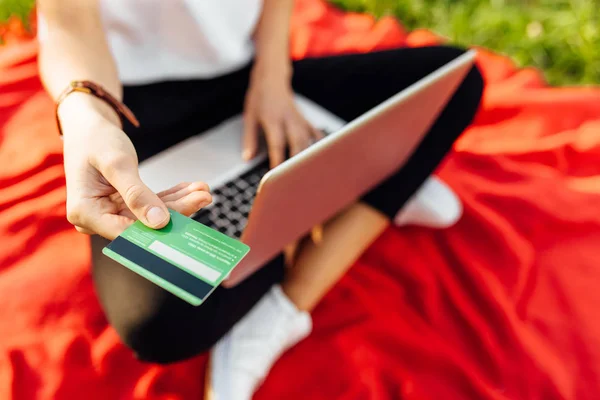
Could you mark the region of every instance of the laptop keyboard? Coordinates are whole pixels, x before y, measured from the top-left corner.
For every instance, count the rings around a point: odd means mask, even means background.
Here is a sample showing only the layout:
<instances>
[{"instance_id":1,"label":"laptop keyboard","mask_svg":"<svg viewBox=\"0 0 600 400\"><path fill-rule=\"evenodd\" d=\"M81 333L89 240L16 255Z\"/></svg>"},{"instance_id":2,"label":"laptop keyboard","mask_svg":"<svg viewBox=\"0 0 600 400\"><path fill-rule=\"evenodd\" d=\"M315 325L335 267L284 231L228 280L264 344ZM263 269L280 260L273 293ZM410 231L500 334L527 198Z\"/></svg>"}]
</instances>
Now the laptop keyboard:
<instances>
[{"instance_id":1,"label":"laptop keyboard","mask_svg":"<svg viewBox=\"0 0 600 400\"><path fill-rule=\"evenodd\" d=\"M212 189L213 203L209 206L199 211L193 218L197 221L221 232L233 238L239 239L247 223L249 213L251 208L261 180L265 174L269 171L269 163L267 158L265 160L240 176L218 188ZM322 130L326 136L332 132L326 130Z\"/></svg>"},{"instance_id":2,"label":"laptop keyboard","mask_svg":"<svg viewBox=\"0 0 600 400\"><path fill-rule=\"evenodd\" d=\"M209 206L199 211L194 218L197 221L221 232L230 237L239 239L246 225L249 214L262 177L269 171L269 167L268 158L265 161L257 165L239 177L212 191L213 197L213 203Z\"/></svg>"}]
</instances>

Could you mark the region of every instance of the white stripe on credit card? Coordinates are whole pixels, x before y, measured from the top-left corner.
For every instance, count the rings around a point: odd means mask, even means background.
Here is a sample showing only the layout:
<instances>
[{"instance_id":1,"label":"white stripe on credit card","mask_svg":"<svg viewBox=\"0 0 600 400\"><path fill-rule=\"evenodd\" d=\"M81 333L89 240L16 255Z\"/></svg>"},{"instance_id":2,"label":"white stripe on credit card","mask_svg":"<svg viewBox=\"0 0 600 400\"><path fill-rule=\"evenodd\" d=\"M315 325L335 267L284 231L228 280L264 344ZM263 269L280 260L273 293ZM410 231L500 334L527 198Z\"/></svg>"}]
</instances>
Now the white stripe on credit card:
<instances>
[{"instance_id":1,"label":"white stripe on credit card","mask_svg":"<svg viewBox=\"0 0 600 400\"><path fill-rule=\"evenodd\" d=\"M190 257L170 247L159 241L154 241L148 248L161 255L173 262L179 264L190 271L214 283L220 277L221 273Z\"/></svg>"}]
</instances>

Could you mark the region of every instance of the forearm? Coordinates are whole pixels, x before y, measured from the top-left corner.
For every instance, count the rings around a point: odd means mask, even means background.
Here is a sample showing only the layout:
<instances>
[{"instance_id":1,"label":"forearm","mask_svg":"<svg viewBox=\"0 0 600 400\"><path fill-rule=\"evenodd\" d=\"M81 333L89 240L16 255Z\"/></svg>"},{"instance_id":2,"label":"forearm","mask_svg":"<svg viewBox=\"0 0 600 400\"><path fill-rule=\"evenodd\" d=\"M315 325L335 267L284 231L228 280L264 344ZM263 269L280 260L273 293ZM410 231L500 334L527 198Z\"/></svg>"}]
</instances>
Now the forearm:
<instances>
[{"instance_id":1,"label":"forearm","mask_svg":"<svg viewBox=\"0 0 600 400\"><path fill-rule=\"evenodd\" d=\"M39 65L41 78L49 94L56 100L62 91L74 80L89 80L101 85L118 99L122 99L122 90L115 64L107 44L101 23L99 8L96 0L39 0L38 11L41 19ZM101 101L88 95L78 93L69 96L60 107L59 112L63 125L73 119L94 116L100 116L118 123L118 118L114 111Z\"/></svg>"},{"instance_id":2,"label":"forearm","mask_svg":"<svg viewBox=\"0 0 600 400\"><path fill-rule=\"evenodd\" d=\"M291 75L291 63L289 53L289 29L294 0L264 0L263 11L255 33L256 53L256 70L266 71L270 74L282 74L286 76Z\"/></svg>"}]
</instances>

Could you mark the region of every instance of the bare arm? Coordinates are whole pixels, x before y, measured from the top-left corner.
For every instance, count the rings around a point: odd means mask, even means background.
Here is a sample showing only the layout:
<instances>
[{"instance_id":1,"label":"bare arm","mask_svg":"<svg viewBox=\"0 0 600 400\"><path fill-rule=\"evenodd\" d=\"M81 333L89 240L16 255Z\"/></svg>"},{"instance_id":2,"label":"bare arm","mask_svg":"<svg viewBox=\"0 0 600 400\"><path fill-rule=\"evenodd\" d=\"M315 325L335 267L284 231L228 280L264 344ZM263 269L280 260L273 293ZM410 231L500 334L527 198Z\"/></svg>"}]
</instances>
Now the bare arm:
<instances>
[{"instance_id":1,"label":"bare arm","mask_svg":"<svg viewBox=\"0 0 600 400\"><path fill-rule=\"evenodd\" d=\"M264 0L263 10L255 34L256 56L245 106L245 127L242 158L248 159L255 156L257 149L259 126L266 136L270 162L272 168L284 161L286 147L288 147L292 156L309 146L312 141L321 138L321 133L312 127L296 109L291 83L292 65L289 53L289 30L294 0Z\"/></svg>"},{"instance_id":2,"label":"bare arm","mask_svg":"<svg viewBox=\"0 0 600 400\"><path fill-rule=\"evenodd\" d=\"M264 0L263 11L255 33L256 51L256 64L255 71L269 71L269 73L275 73L279 76L289 79L291 75L291 65L289 55L289 32L290 20L293 8L294 0Z\"/></svg>"},{"instance_id":3,"label":"bare arm","mask_svg":"<svg viewBox=\"0 0 600 400\"><path fill-rule=\"evenodd\" d=\"M101 100L85 93L72 93L60 104L59 113L64 135L64 161L67 195L67 218L80 232L100 235L112 240L136 219L153 228L163 227L169 220L168 207L173 209L188 216L210 202L210 195L205 184L198 182L180 185L157 196L139 179L137 155L132 142L121 128L117 113ZM55 100L72 80L89 80L102 86L118 99L122 99L122 90L115 64L108 47L102 27L97 0L38 0L38 9L41 19L39 64L41 76L47 90Z\"/></svg>"},{"instance_id":4,"label":"bare arm","mask_svg":"<svg viewBox=\"0 0 600 400\"><path fill-rule=\"evenodd\" d=\"M38 11L41 21L39 34L40 43L39 67L43 83L52 97L56 99L72 80L89 80L101 85L119 100L123 95L115 64L106 41L101 22L98 0L38 0ZM65 130L65 135L69 134L71 122L77 118L103 117L118 124L119 120L115 112L101 101L84 94L73 94L68 97L60 108L60 114Z\"/></svg>"}]
</instances>

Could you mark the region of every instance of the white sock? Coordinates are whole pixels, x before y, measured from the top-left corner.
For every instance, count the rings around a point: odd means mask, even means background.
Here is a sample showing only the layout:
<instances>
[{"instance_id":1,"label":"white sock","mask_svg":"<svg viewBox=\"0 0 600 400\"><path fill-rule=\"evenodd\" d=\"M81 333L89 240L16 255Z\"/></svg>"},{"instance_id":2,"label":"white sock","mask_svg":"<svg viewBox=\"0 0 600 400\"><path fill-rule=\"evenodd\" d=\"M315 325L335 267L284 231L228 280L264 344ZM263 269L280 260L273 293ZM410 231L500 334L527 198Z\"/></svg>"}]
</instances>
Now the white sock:
<instances>
[{"instance_id":1,"label":"white sock","mask_svg":"<svg viewBox=\"0 0 600 400\"><path fill-rule=\"evenodd\" d=\"M312 329L312 321L309 313L299 311L278 285L274 285L252 309L247 315L243 318L216 344L211 353L211 371L210 380L212 391L210 399L217 400L249 400L267 375L276 360L288 349L306 337Z\"/></svg>"},{"instance_id":2,"label":"white sock","mask_svg":"<svg viewBox=\"0 0 600 400\"><path fill-rule=\"evenodd\" d=\"M416 225L434 228L445 228L451 226L457 222L462 215L462 204L454 192L443 182L434 176L430 176L414 195L410 198L394 219L394 223L399 226L410 225Z\"/></svg>"}]
</instances>

